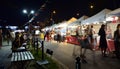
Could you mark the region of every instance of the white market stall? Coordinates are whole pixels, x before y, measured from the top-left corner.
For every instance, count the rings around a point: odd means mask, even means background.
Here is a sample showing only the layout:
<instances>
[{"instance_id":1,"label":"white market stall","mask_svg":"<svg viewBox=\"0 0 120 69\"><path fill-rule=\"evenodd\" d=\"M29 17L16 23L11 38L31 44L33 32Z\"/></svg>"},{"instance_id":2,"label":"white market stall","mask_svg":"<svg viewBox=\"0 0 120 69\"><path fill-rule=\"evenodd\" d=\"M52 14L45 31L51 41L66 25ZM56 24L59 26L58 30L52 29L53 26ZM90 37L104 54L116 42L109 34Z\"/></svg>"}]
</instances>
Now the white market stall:
<instances>
[{"instance_id":1,"label":"white market stall","mask_svg":"<svg viewBox=\"0 0 120 69\"><path fill-rule=\"evenodd\" d=\"M85 16L85 15L79 18L79 19L74 22L71 23L67 26L76 26L80 25L81 21L82 21L88 18L88 16Z\"/></svg>"},{"instance_id":2,"label":"white market stall","mask_svg":"<svg viewBox=\"0 0 120 69\"><path fill-rule=\"evenodd\" d=\"M93 16L88 18L88 19L82 21L81 23L84 24L94 24L106 21L106 14L110 12L112 10L106 9L105 9L101 11L100 12Z\"/></svg>"},{"instance_id":3,"label":"white market stall","mask_svg":"<svg viewBox=\"0 0 120 69\"><path fill-rule=\"evenodd\" d=\"M106 23L106 14L112 11L108 9L103 9L103 10L96 14L90 17L85 20L84 20L80 23L83 25L91 25L91 23L94 27L97 34L100 28L101 24Z\"/></svg>"},{"instance_id":4,"label":"white market stall","mask_svg":"<svg viewBox=\"0 0 120 69\"><path fill-rule=\"evenodd\" d=\"M117 9L116 9L110 12L106 15L106 21L112 21L114 23L118 23L119 22L120 24L120 8L119 8Z\"/></svg>"},{"instance_id":5,"label":"white market stall","mask_svg":"<svg viewBox=\"0 0 120 69\"><path fill-rule=\"evenodd\" d=\"M120 16L120 8L116 9L110 12L106 15L106 17L115 16Z\"/></svg>"},{"instance_id":6,"label":"white market stall","mask_svg":"<svg viewBox=\"0 0 120 69\"><path fill-rule=\"evenodd\" d=\"M60 23L60 25L58 25L58 29L59 28L61 29L59 31L62 33L60 34L66 35L66 33L69 33L68 29L68 25L76 21L77 21L77 19L73 17L67 21L63 23Z\"/></svg>"},{"instance_id":7,"label":"white market stall","mask_svg":"<svg viewBox=\"0 0 120 69\"><path fill-rule=\"evenodd\" d=\"M118 23L120 23L120 8L119 8L117 9L116 9L110 12L106 15L106 21L107 21L110 23L106 24L111 27L112 31L112 36L113 34L116 29Z\"/></svg>"},{"instance_id":8,"label":"white market stall","mask_svg":"<svg viewBox=\"0 0 120 69\"><path fill-rule=\"evenodd\" d=\"M75 32L77 27L81 25L81 21L82 21L88 18L88 16L85 16L85 15L81 17L75 21L69 24L68 25L67 27L71 35L75 35L77 33Z\"/></svg>"}]
</instances>

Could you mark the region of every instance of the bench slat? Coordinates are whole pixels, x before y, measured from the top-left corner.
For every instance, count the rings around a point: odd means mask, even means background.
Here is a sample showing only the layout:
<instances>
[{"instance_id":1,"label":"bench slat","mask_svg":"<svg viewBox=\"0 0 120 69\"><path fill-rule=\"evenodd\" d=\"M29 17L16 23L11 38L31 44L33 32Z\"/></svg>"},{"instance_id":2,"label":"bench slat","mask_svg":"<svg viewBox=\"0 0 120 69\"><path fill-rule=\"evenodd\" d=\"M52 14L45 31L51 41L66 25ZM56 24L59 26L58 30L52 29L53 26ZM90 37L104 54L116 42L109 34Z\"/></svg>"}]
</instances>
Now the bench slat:
<instances>
[{"instance_id":1,"label":"bench slat","mask_svg":"<svg viewBox=\"0 0 120 69\"><path fill-rule=\"evenodd\" d=\"M12 53L12 56L11 61L19 61L30 60L34 59L34 58L30 51L27 51L23 52L16 52Z\"/></svg>"},{"instance_id":2,"label":"bench slat","mask_svg":"<svg viewBox=\"0 0 120 69\"><path fill-rule=\"evenodd\" d=\"M18 53L18 61L22 60L21 59L21 57L19 56L21 56L19 52Z\"/></svg>"},{"instance_id":3,"label":"bench slat","mask_svg":"<svg viewBox=\"0 0 120 69\"><path fill-rule=\"evenodd\" d=\"M13 52L12 55L11 61L14 61L15 58L14 57L15 54Z\"/></svg>"},{"instance_id":4,"label":"bench slat","mask_svg":"<svg viewBox=\"0 0 120 69\"><path fill-rule=\"evenodd\" d=\"M25 52L28 59L31 60L31 58L28 52L29 51Z\"/></svg>"},{"instance_id":5,"label":"bench slat","mask_svg":"<svg viewBox=\"0 0 120 69\"><path fill-rule=\"evenodd\" d=\"M15 58L14 62L15 60L16 62L18 57L16 56L18 56L16 52L14 56Z\"/></svg>"},{"instance_id":6,"label":"bench slat","mask_svg":"<svg viewBox=\"0 0 120 69\"><path fill-rule=\"evenodd\" d=\"M33 55L30 53L30 51L27 52L30 54L31 59L34 59Z\"/></svg>"},{"instance_id":7,"label":"bench slat","mask_svg":"<svg viewBox=\"0 0 120 69\"><path fill-rule=\"evenodd\" d=\"M21 60L24 60L24 57L22 52L20 52L21 58Z\"/></svg>"},{"instance_id":8,"label":"bench slat","mask_svg":"<svg viewBox=\"0 0 120 69\"><path fill-rule=\"evenodd\" d=\"M28 59L25 53L26 52L23 52L24 60L27 60Z\"/></svg>"}]
</instances>

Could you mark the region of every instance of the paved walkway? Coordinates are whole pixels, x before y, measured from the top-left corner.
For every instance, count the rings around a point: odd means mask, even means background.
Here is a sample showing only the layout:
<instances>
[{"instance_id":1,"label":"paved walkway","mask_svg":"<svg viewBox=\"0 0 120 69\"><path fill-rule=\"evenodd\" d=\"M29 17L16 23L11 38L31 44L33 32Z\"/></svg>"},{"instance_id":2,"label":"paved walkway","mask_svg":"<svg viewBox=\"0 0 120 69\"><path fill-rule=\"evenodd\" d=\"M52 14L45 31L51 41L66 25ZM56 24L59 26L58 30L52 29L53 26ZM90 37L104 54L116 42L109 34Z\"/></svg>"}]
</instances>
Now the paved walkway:
<instances>
[{"instance_id":1,"label":"paved walkway","mask_svg":"<svg viewBox=\"0 0 120 69\"><path fill-rule=\"evenodd\" d=\"M12 51L11 50L11 42L8 46L7 42L3 42L3 44L0 50L0 66L4 66L5 68L6 69L7 69L7 67L11 66L10 65L10 58L11 60L10 55Z\"/></svg>"},{"instance_id":2,"label":"paved walkway","mask_svg":"<svg viewBox=\"0 0 120 69\"><path fill-rule=\"evenodd\" d=\"M80 52L80 46L75 45L66 43L58 43L54 41L52 42L46 42L44 43L45 49L50 49L54 51L53 56L55 59L65 66L67 67L64 69L75 69L75 55L78 56L79 56ZM83 64L82 62L81 67L81 69L120 69L120 61L119 61L115 58L107 57L105 58L101 57L101 55L100 51L96 51L95 54L95 56L92 51L88 50L87 51L87 55L86 53L87 62L89 63ZM11 52L11 45L7 45L7 43L6 44L5 42L0 50L0 65L3 64L6 68L7 69L7 68L10 64L10 60L9 56Z\"/></svg>"},{"instance_id":3,"label":"paved walkway","mask_svg":"<svg viewBox=\"0 0 120 69\"><path fill-rule=\"evenodd\" d=\"M54 51L53 56L55 58L61 63L67 67L69 69L75 69L75 55L78 56L79 56L80 52L80 46L75 45L66 43L58 43L54 41L52 42L46 42L44 43L45 47L45 49L50 49ZM108 57L102 57L100 51L96 51L94 54L91 50L87 50L86 55L86 59L88 63L84 64L82 62L81 67L81 69L120 69L120 60L119 62L116 58Z\"/></svg>"},{"instance_id":4,"label":"paved walkway","mask_svg":"<svg viewBox=\"0 0 120 69\"><path fill-rule=\"evenodd\" d=\"M3 69L2 67L4 66L4 69L9 69L11 69L10 65L11 63L10 59L11 61L11 52L12 54L11 47L11 41L8 46L8 43L5 41L4 41L1 49L0 50L0 69ZM26 69L39 69L40 67L34 63L36 62L34 60L31 64L30 62L31 66L27 66L29 67Z\"/></svg>"}]
</instances>

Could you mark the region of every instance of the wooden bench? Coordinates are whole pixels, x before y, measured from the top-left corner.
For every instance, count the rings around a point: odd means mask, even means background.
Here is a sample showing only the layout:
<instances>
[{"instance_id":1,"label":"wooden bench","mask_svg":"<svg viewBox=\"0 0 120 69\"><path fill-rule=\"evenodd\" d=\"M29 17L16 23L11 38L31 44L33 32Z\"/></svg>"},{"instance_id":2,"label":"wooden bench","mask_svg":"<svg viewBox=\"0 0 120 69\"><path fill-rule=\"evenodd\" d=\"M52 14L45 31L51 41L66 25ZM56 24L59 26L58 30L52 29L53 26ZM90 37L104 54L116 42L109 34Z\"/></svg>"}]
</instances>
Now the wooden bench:
<instances>
[{"instance_id":1,"label":"wooden bench","mask_svg":"<svg viewBox=\"0 0 120 69\"><path fill-rule=\"evenodd\" d=\"M17 69L15 68L20 69L18 68L23 69L24 69L29 65L30 61L34 60L34 58L30 51L25 51L21 52L13 52L12 54L11 61L11 65L13 68L11 69Z\"/></svg>"}]
</instances>

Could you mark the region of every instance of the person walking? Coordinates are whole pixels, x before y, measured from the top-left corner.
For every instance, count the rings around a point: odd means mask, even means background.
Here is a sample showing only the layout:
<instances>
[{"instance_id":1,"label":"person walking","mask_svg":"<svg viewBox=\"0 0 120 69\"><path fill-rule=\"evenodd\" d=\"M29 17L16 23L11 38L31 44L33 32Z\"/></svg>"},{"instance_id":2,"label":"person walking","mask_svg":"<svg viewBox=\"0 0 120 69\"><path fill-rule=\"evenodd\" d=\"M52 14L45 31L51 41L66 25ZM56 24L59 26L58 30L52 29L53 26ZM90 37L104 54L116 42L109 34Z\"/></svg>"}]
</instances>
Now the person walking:
<instances>
[{"instance_id":1,"label":"person walking","mask_svg":"<svg viewBox=\"0 0 120 69\"><path fill-rule=\"evenodd\" d=\"M104 24L102 24L100 29L99 30L98 36L99 35L100 36L100 40L99 47L101 48L101 52L103 57L106 57L106 50L108 46L107 46L106 33L106 29L105 31L106 27Z\"/></svg>"},{"instance_id":2,"label":"person walking","mask_svg":"<svg viewBox=\"0 0 120 69\"><path fill-rule=\"evenodd\" d=\"M115 53L117 58L120 59L120 24L118 24L117 27L116 31L114 33L114 41L115 49Z\"/></svg>"},{"instance_id":3,"label":"person walking","mask_svg":"<svg viewBox=\"0 0 120 69\"><path fill-rule=\"evenodd\" d=\"M94 38L95 32L95 28L94 30L93 26L92 24L88 30L89 39L89 43L90 43L92 49L94 50L95 48L94 44L95 40Z\"/></svg>"},{"instance_id":4,"label":"person walking","mask_svg":"<svg viewBox=\"0 0 120 69\"><path fill-rule=\"evenodd\" d=\"M44 40L45 40L49 41L50 39L50 35L49 31L46 31L44 38Z\"/></svg>"}]
</instances>

